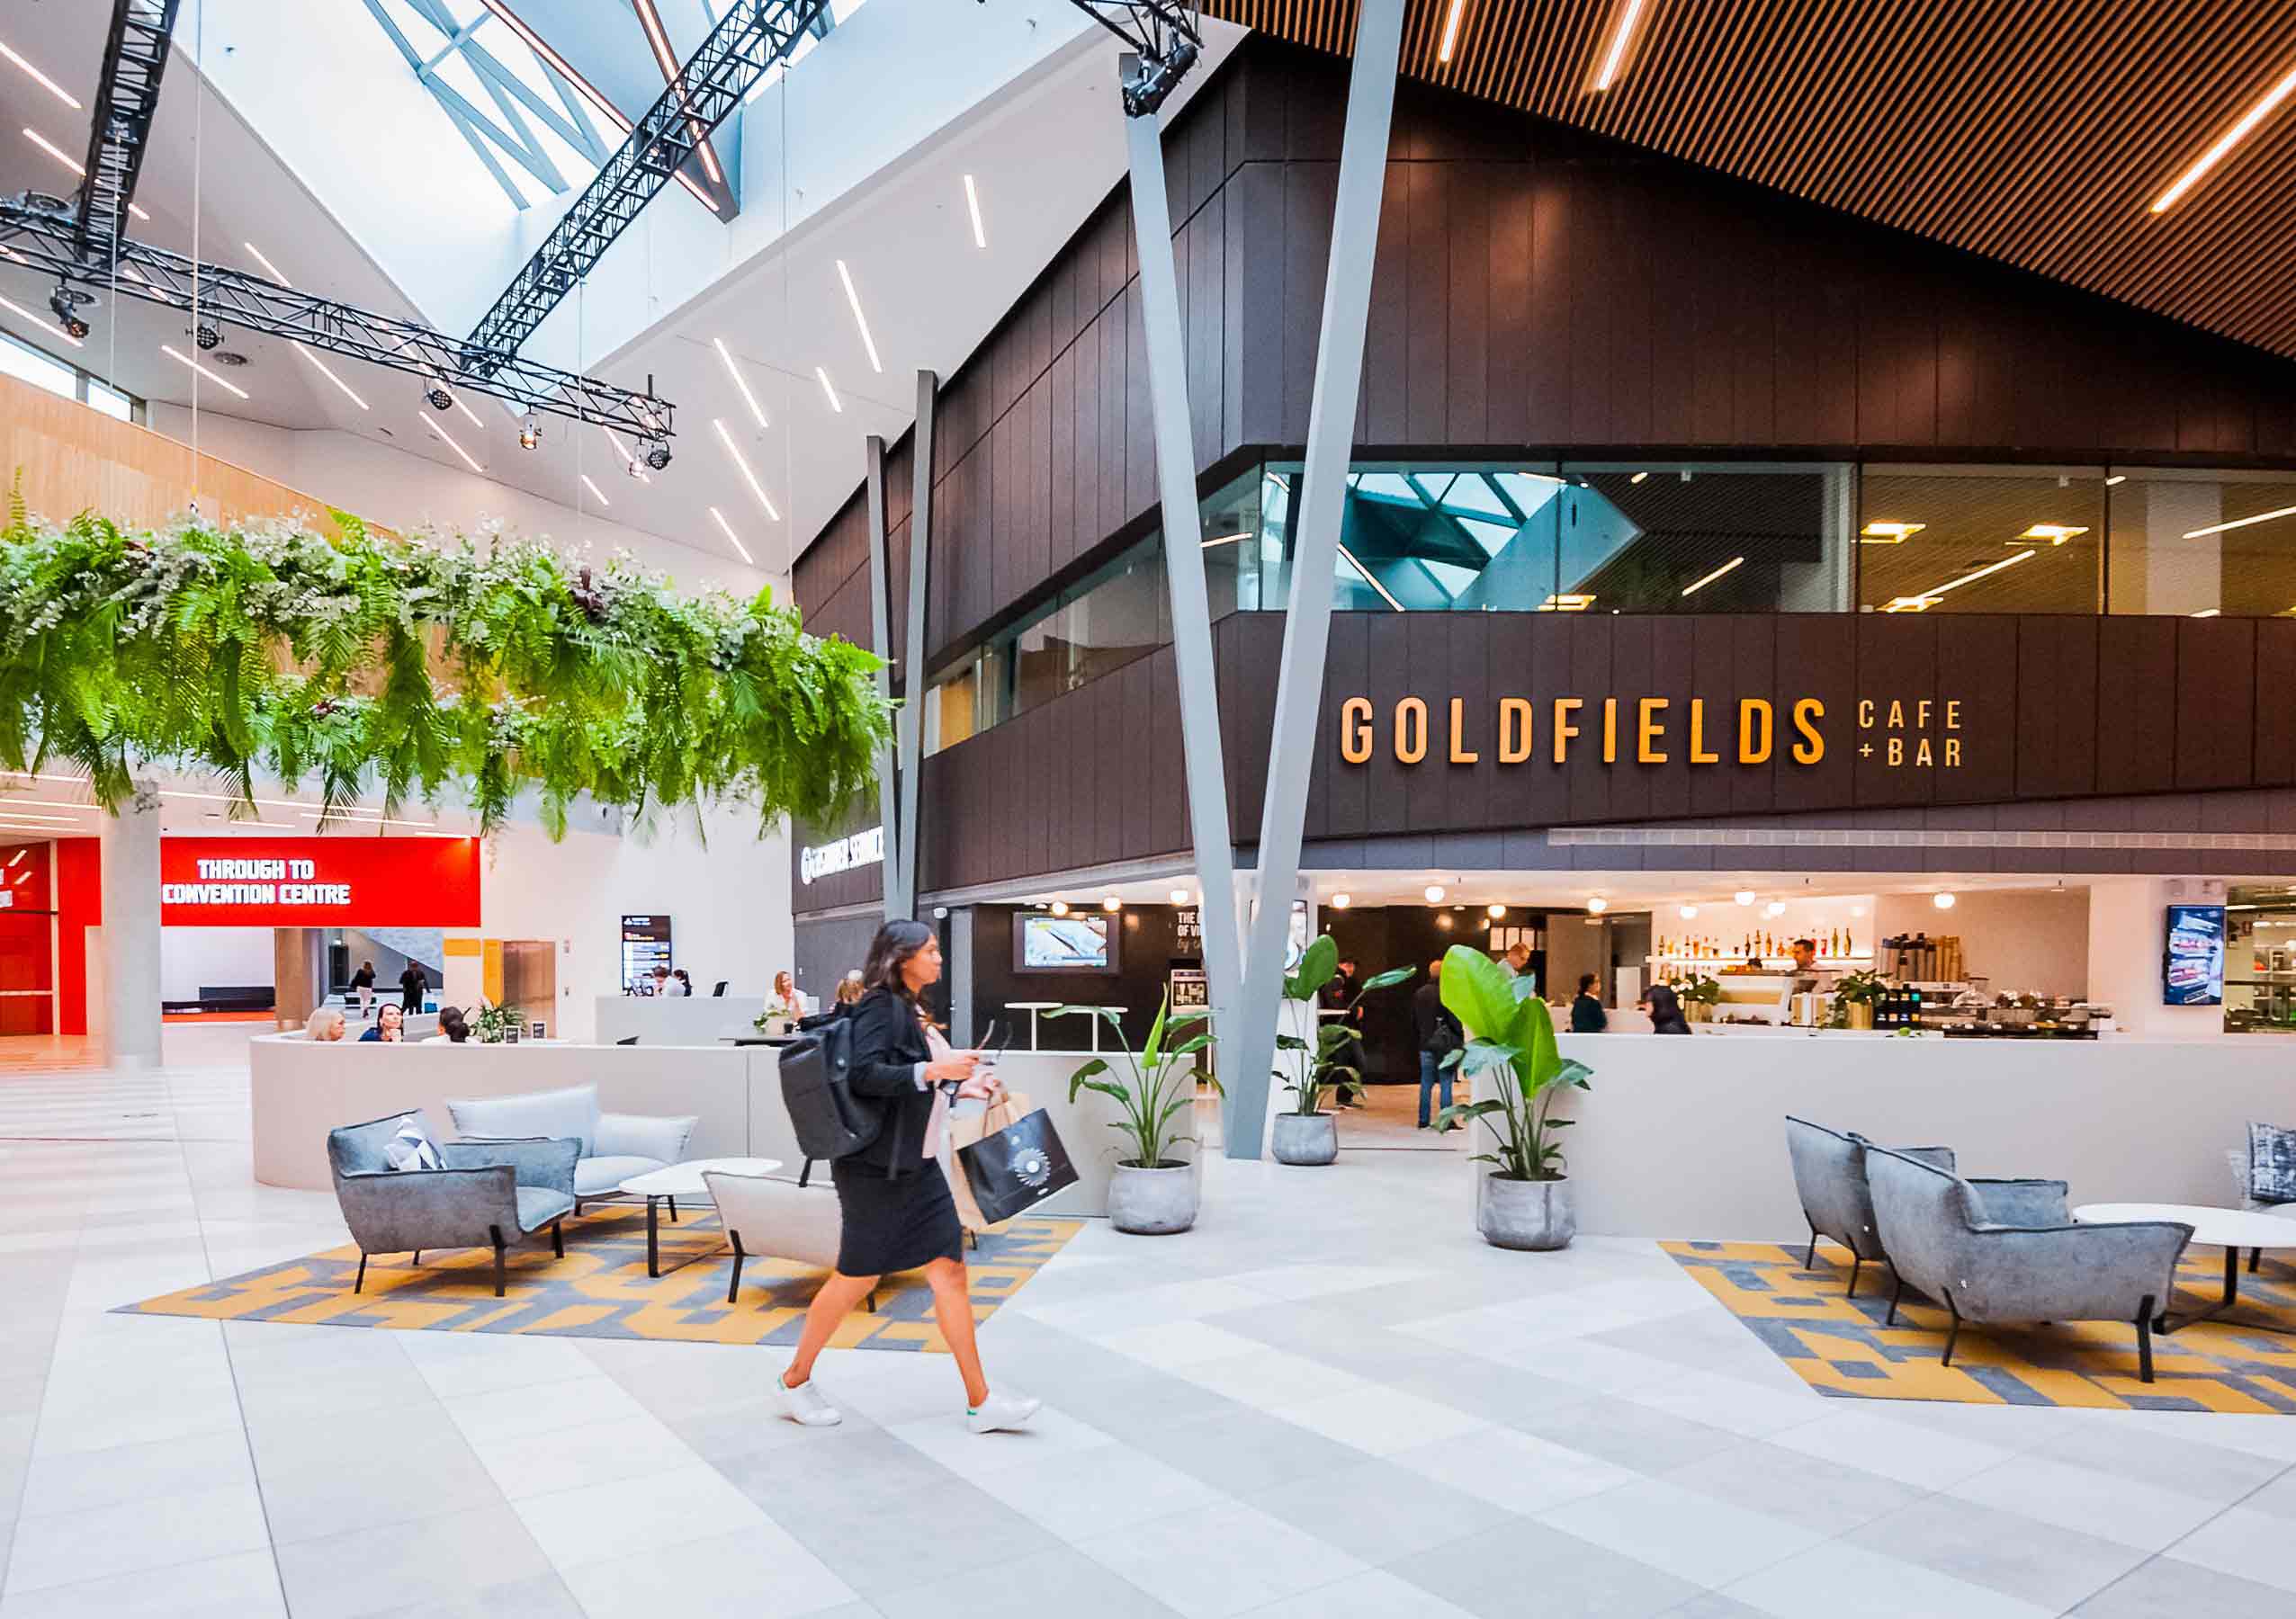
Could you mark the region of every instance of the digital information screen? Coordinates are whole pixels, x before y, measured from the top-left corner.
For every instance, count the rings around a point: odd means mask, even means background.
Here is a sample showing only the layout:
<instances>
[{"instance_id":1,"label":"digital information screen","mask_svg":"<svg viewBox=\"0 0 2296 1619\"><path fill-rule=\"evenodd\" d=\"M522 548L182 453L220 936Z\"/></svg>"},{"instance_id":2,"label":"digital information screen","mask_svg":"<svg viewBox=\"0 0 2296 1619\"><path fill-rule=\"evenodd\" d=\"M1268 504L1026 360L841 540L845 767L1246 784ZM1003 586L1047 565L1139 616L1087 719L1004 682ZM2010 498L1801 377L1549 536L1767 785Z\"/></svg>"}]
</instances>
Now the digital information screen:
<instances>
[{"instance_id":1,"label":"digital information screen","mask_svg":"<svg viewBox=\"0 0 2296 1619\"><path fill-rule=\"evenodd\" d=\"M2164 1004L2174 1006L2213 1006L2222 1004L2226 952L2227 912L2222 905L2173 905L2167 908L2164 977Z\"/></svg>"}]
</instances>

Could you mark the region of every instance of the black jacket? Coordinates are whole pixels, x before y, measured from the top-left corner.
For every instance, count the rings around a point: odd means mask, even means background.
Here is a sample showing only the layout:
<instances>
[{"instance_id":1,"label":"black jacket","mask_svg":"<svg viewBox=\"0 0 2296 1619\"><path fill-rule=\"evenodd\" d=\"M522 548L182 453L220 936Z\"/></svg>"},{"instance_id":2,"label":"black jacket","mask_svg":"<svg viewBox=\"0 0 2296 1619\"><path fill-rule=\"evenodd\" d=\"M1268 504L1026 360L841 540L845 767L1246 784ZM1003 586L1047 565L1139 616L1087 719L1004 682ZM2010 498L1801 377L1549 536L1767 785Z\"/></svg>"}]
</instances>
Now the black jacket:
<instances>
[{"instance_id":1,"label":"black jacket","mask_svg":"<svg viewBox=\"0 0 2296 1619\"><path fill-rule=\"evenodd\" d=\"M850 1064L847 1082L854 1094L882 1103L884 1121L875 1139L848 1159L883 1172L910 1173L932 1167L921 1159L922 1148L934 1102L933 1088L919 1089L915 1083L916 1066L932 1058L914 1002L883 987L867 993L850 1012Z\"/></svg>"},{"instance_id":2,"label":"black jacket","mask_svg":"<svg viewBox=\"0 0 2296 1619\"><path fill-rule=\"evenodd\" d=\"M1577 1033L1603 1033L1607 1027L1607 1014L1599 1000L1590 993L1582 993L1574 997L1571 1008L1571 1032Z\"/></svg>"},{"instance_id":3,"label":"black jacket","mask_svg":"<svg viewBox=\"0 0 2296 1619\"><path fill-rule=\"evenodd\" d=\"M1431 979L1413 993L1412 1010L1417 1051L1446 1053L1464 1044L1463 1028L1457 1018L1441 1005L1439 982ZM1438 1035L1439 1028L1445 1032Z\"/></svg>"}]
</instances>

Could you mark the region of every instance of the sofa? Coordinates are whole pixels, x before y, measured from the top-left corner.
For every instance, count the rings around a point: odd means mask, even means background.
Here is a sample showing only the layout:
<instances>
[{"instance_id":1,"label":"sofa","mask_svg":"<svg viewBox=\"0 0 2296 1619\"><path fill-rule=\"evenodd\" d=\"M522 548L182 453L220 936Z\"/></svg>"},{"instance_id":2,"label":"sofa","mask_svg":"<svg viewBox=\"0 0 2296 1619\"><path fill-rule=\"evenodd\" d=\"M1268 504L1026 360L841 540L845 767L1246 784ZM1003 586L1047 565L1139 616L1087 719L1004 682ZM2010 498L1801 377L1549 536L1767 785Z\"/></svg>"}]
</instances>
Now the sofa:
<instances>
[{"instance_id":1,"label":"sofa","mask_svg":"<svg viewBox=\"0 0 2296 1619\"><path fill-rule=\"evenodd\" d=\"M1868 1144L1864 1156L1879 1238L1902 1290L1908 1283L1946 1307L1952 1319L1941 1363L1948 1366L1964 1323L1993 1324L2110 1320L2131 1324L2136 1333L2141 1382L2152 1382L2151 1330L2171 1297L2175 1267L2193 1228L2170 1221L2075 1224L2067 1207L2065 1182L1996 1182L1982 1194L1978 1186L1934 1163Z\"/></svg>"},{"instance_id":2,"label":"sofa","mask_svg":"<svg viewBox=\"0 0 2296 1619\"><path fill-rule=\"evenodd\" d=\"M496 1297L504 1296L507 1246L548 1227L555 1256L563 1257L562 1218L573 1210L578 1144L572 1140L534 1139L453 1142L437 1145L442 1167L392 1168L387 1149L413 1114L399 1114L331 1131L327 1139L330 1169L342 1214L361 1255L354 1291L361 1292L370 1255L435 1249L492 1247Z\"/></svg>"},{"instance_id":3,"label":"sofa","mask_svg":"<svg viewBox=\"0 0 2296 1619\"><path fill-rule=\"evenodd\" d=\"M457 1136L467 1141L493 1141L539 1137L573 1140L579 1145L571 1190L576 1215L583 1201L615 1195L622 1182L681 1161L698 1119L694 1116L651 1116L600 1112L596 1085L584 1085L553 1090L446 1103Z\"/></svg>"}]
</instances>

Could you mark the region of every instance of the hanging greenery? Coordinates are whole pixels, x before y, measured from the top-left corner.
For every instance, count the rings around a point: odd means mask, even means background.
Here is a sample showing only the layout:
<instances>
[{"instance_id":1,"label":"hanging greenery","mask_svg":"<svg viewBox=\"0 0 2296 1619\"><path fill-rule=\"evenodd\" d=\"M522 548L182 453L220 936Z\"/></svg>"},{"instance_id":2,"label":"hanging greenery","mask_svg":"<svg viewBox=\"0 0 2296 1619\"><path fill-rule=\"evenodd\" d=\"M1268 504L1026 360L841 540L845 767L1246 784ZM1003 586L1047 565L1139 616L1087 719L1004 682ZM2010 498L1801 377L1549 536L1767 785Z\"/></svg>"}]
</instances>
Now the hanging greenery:
<instances>
[{"instance_id":1,"label":"hanging greenery","mask_svg":"<svg viewBox=\"0 0 2296 1619\"><path fill-rule=\"evenodd\" d=\"M795 609L715 591L686 595L622 553L600 567L543 544L501 537L417 540L377 533L338 512L339 540L280 520L130 532L87 513L60 529L29 519L17 496L0 536L0 765L20 771L76 765L108 808L131 794L131 770L144 764L213 771L251 800L258 773L294 785L315 776L330 807L379 788L387 805L463 791L484 831L498 827L521 789L538 789L544 828L558 837L578 793L636 813L727 801L754 806L765 825L786 815L826 825L874 790L874 753L890 723L874 684L874 656L844 640L804 635Z\"/></svg>"}]
</instances>

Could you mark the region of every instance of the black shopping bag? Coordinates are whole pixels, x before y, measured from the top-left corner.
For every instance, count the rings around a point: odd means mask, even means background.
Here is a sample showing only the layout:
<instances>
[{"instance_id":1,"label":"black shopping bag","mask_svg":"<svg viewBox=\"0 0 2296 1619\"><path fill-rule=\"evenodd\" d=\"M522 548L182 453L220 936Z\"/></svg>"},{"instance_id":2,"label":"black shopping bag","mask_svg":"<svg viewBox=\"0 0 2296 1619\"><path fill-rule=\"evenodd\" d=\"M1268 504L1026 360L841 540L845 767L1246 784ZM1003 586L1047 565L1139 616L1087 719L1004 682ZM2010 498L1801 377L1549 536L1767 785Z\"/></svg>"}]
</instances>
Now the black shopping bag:
<instances>
[{"instance_id":1,"label":"black shopping bag","mask_svg":"<svg viewBox=\"0 0 2296 1619\"><path fill-rule=\"evenodd\" d=\"M1000 1130L958 1149L957 1158L986 1224L994 1225L1018 1215L1077 1182L1079 1176L1046 1112L1040 1107Z\"/></svg>"}]
</instances>

